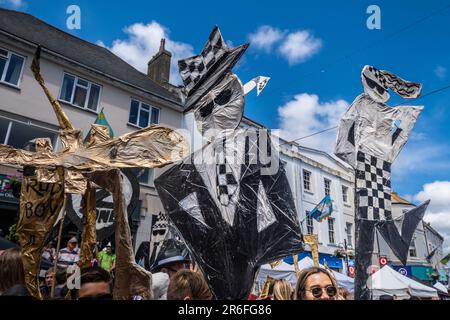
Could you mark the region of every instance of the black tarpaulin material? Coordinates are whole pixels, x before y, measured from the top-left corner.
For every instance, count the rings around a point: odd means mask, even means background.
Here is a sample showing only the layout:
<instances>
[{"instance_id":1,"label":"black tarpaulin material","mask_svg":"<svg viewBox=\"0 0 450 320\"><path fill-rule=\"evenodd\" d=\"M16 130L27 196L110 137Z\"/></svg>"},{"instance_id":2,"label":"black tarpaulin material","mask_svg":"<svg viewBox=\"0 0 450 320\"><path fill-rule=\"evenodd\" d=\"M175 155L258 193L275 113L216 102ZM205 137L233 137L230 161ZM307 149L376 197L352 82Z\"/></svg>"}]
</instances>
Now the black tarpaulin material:
<instances>
[{"instance_id":1,"label":"black tarpaulin material","mask_svg":"<svg viewBox=\"0 0 450 320\"><path fill-rule=\"evenodd\" d=\"M229 48L223 39L218 27L216 26L211 33L207 42L200 55L194 56L183 60L179 60L178 64L181 77L185 86L184 91L186 95L185 108L186 112L190 110L197 102L201 98L214 86L221 81L228 71L230 71L237 62L248 47L248 43L234 48Z\"/></svg>"},{"instance_id":2,"label":"black tarpaulin material","mask_svg":"<svg viewBox=\"0 0 450 320\"><path fill-rule=\"evenodd\" d=\"M268 170L267 161L263 164L259 156L262 151L271 153L270 139L265 140L268 145L262 145L258 131L249 129L244 131L235 131L227 140L245 138L227 148L227 154L235 154L237 159L242 161L230 162L231 172L236 183L231 193L228 185L229 197L223 198L223 188L216 174L216 161L211 161L217 153L216 148L220 142L209 144L181 163L173 166L155 180L155 185L165 209L170 219L180 232L194 259L204 274L214 295L219 299L246 299L250 293L257 270L263 264L300 252L303 248L301 232L292 195L282 162L278 157L273 157L270 166L275 166L275 171ZM226 179L232 184L232 179Z\"/></svg>"},{"instance_id":3,"label":"black tarpaulin material","mask_svg":"<svg viewBox=\"0 0 450 320\"><path fill-rule=\"evenodd\" d=\"M410 244L415 231L418 225L422 220L430 201L429 200L405 213L404 216L401 228L401 235L393 221L388 221L380 222L376 227L393 252L403 265L406 265L407 261Z\"/></svg>"}]
</instances>

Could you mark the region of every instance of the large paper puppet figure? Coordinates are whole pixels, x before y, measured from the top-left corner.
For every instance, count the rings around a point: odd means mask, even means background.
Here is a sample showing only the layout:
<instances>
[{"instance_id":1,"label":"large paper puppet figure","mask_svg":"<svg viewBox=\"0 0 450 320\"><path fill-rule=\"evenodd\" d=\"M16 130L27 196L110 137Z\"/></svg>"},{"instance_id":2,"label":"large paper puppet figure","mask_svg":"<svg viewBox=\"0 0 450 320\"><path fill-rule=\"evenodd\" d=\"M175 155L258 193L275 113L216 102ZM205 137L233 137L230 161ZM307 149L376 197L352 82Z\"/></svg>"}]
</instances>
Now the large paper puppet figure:
<instances>
[{"instance_id":1,"label":"large paper puppet figure","mask_svg":"<svg viewBox=\"0 0 450 320\"><path fill-rule=\"evenodd\" d=\"M256 272L260 265L272 262L283 257L296 254L303 249L302 237L293 199L284 168L266 131L252 129L238 130L244 109L244 88L238 77L232 73L231 69L248 46L243 45L233 49L227 47L217 26L212 32L201 55L179 61L180 73L185 85L186 103L188 110L193 110L198 128L209 142L200 150L194 153L179 164L173 166L155 180L155 185L170 220L175 224L188 248L191 256L204 274L215 297L219 299L246 299L251 290ZM255 85L249 84L247 88L263 89L269 78L261 77L252 80Z\"/></svg>"},{"instance_id":2,"label":"large paper puppet figure","mask_svg":"<svg viewBox=\"0 0 450 320\"><path fill-rule=\"evenodd\" d=\"M187 153L187 145L182 137L171 129L160 126L152 126L126 134L114 139L109 139L108 128L97 124L92 125L91 138L88 146L83 146L81 130L74 128L64 111L45 85L44 80L40 73L40 47L38 47L31 67L36 79L44 91L53 108L60 126L60 137L63 148L62 152L55 152L47 139L37 139L35 151L23 150L0 144L0 163L34 167L32 175L24 177L22 186L20 216L18 227L18 232L22 250L22 256L25 272L25 280L30 293L36 298L40 298L37 276L42 249L45 241L51 231L65 198L65 193L85 193L86 222L82 237L81 266L88 264L95 244L95 188L103 188L112 193L114 205L116 255L116 276L113 294L115 299L129 299L133 296L139 295L145 298L151 298L151 274L137 266L133 256L132 245L122 181L123 177L118 169L140 167L152 168L159 167L184 158Z\"/></svg>"},{"instance_id":3,"label":"large paper puppet figure","mask_svg":"<svg viewBox=\"0 0 450 320\"><path fill-rule=\"evenodd\" d=\"M421 92L421 84L404 81L391 73L369 66L365 66L362 71L362 81L365 92L358 96L341 119L335 150L336 155L355 168L356 192L356 212L355 216L356 234L356 264L355 299L368 299L370 292L366 286L373 250L375 229L379 232L402 263L406 265L408 254L408 249L415 230L422 218L428 205L428 201L405 213L400 232L396 226L392 217L391 198L391 165L398 155L405 144L423 107L407 106L389 107L385 103L389 98L388 88L404 98L417 98Z\"/></svg>"}]
</instances>

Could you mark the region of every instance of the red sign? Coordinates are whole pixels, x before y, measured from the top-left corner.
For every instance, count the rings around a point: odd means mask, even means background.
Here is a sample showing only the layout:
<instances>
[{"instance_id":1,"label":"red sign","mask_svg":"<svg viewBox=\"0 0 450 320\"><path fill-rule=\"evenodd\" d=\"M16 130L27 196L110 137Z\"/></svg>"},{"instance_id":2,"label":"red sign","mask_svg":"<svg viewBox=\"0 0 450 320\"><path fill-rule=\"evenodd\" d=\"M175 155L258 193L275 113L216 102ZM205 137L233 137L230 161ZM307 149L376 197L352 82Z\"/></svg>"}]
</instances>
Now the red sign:
<instances>
[{"instance_id":1,"label":"red sign","mask_svg":"<svg viewBox=\"0 0 450 320\"><path fill-rule=\"evenodd\" d=\"M350 277L354 277L355 275L355 267L351 266L349 266L348 269L348 274Z\"/></svg>"},{"instance_id":2,"label":"red sign","mask_svg":"<svg viewBox=\"0 0 450 320\"><path fill-rule=\"evenodd\" d=\"M387 257L385 256L380 256L379 259L379 263L382 268L383 266L387 265L388 261Z\"/></svg>"}]
</instances>

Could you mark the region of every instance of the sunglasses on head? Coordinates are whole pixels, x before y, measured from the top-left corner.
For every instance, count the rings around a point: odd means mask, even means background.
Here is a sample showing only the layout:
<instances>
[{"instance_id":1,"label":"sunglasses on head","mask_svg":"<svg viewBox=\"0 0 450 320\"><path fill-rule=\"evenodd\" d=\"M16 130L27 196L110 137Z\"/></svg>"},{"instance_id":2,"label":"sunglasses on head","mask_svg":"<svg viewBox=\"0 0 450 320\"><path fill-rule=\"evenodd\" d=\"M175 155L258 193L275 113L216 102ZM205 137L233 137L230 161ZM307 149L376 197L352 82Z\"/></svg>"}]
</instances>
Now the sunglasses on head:
<instances>
[{"instance_id":1,"label":"sunglasses on head","mask_svg":"<svg viewBox=\"0 0 450 320\"><path fill-rule=\"evenodd\" d=\"M376 82L365 75L364 76L366 82L370 88L375 90L381 95L383 95L384 94L386 90Z\"/></svg>"},{"instance_id":2,"label":"sunglasses on head","mask_svg":"<svg viewBox=\"0 0 450 320\"><path fill-rule=\"evenodd\" d=\"M333 297L337 294L337 290L335 286L331 285L328 286L324 288L318 287L313 287L310 289L305 291L310 291L315 298L320 298L322 295L324 289L329 297Z\"/></svg>"}]
</instances>

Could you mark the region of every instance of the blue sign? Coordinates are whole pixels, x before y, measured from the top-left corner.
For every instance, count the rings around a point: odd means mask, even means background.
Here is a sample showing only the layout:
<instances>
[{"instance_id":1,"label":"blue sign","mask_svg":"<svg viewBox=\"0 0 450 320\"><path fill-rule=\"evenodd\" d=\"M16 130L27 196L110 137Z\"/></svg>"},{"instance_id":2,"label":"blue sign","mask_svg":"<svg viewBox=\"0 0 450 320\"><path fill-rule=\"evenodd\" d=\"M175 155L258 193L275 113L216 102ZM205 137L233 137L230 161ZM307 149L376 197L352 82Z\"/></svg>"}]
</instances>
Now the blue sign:
<instances>
[{"instance_id":1,"label":"blue sign","mask_svg":"<svg viewBox=\"0 0 450 320\"><path fill-rule=\"evenodd\" d=\"M343 263L341 258L338 258L332 255L327 254L319 253L319 262L320 264L324 264L324 260L325 260L330 268L343 269ZM299 261L303 259L303 258L307 256L311 258L312 258L311 252L309 251L305 251L299 254L298 255L298 259ZM289 264L293 264L293 258L292 256L284 258L284 261Z\"/></svg>"},{"instance_id":2,"label":"blue sign","mask_svg":"<svg viewBox=\"0 0 450 320\"><path fill-rule=\"evenodd\" d=\"M393 269L403 275L403 276L410 277L412 276L412 273L411 266L391 266Z\"/></svg>"},{"instance_id":3,"label":"blue sign","mask_svg":"<svg viewBox=\"0 0 450 320\"><path fill-rule=\"evenodd\" d=\"M348 259L348 267L355 267L355 260L353 259Z\"/></svg>"}]
</instances>

